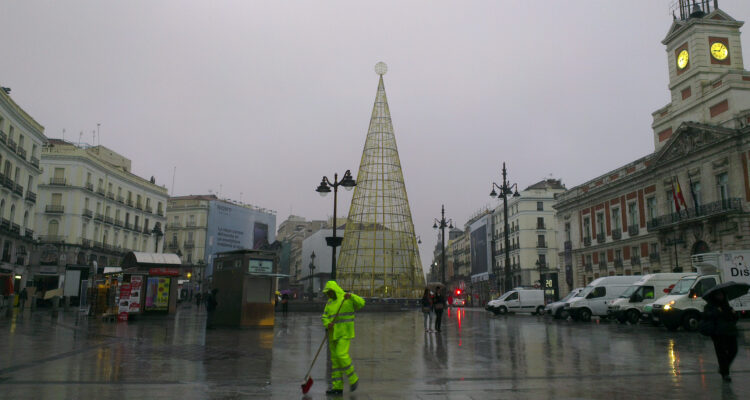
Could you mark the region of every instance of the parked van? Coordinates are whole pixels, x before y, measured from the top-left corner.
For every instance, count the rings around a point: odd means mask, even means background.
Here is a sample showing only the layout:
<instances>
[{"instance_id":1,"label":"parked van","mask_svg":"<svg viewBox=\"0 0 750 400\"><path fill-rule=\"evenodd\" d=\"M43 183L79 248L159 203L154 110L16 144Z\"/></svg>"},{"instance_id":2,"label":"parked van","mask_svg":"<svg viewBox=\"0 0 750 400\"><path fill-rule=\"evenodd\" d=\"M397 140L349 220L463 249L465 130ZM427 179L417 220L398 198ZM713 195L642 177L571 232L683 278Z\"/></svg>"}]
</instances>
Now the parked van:
<instances>
[{"instance_id":1,"label":"parked van","mask_svg":"<svg viewBox=\"0 0 750 400\"><path fill-rule=\"evenodd\" d=\"M636 325L641 319L644 306L668 294L677 282L684 277L689 276L695 276L695 273L657 273L642 276L640 280L623 292L618 298L611 301L608 307L608 316L616 318L621 323L629 322Z\"/></svg>"},{"instance_id":2,"label":"parked van","mask_svg":"<svg viewBox=\"0 0 750 400\"><path fill-rule=\"evenodd\" d=\"M662 322L668 330L676 330L681 326L685 329L691 331L697 329L706 302L702 299L702 295L709 289L720 283L731 281L750 284L750 251L727 251L715 253L705 253L692 256L692 266L698 272L697 276L685 277L678 282L670 294L654 302L650 315L654 323ZM750 309L750 294L745 295L729 302L737 313L747 313Z\"/></svg>"},{"instance_id":3,"label":"parked van","mask_svg":"<svg viewBox=\"0 0 750 400\"><path fill-rule=\"evenodd\" d=\"M545 310L546 315L552 316L556 319L567 318L567 314L563 313L568 300L572 299L585 288L575 288L562 299L559 301L551 303L546 305Z\"/></svg>"},{"instance_id":4,"label":"parked van","mask_svg":"<svg viewBox=\"0 0 750 400\"><path fill-rule=\"evenodd\" d=\"M488 303L486 309L496 314L505 314L509 312L528 312L534 314L543 314L545 305L543 289L530 289L516 288L504 294L499 298Z\"/></svg>"},{"instance_id":5,"label":"parked van","mask_svg":"<svg viewBox=\"0 0 750 400\"><path fill-rule=\"evenodd\" d=\"M608 276L595 279L580 293L567 302L566 309L573 320L590 321L592 316L607 316L607 303L621 295L625 290L641 278L641 276Z\"/></svg>"}]
</instances>

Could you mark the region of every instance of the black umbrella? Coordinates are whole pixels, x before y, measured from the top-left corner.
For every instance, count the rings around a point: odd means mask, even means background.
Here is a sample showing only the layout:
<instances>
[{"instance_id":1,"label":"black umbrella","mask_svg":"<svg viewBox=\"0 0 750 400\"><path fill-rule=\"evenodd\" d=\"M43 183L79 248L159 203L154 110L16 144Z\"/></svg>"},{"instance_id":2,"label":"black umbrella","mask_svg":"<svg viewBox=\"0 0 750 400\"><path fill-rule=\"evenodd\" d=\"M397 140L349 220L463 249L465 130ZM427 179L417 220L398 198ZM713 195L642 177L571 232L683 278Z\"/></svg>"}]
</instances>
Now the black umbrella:
<instances>
[{"instance_id":1,"label":"black umbrella","mask_svg":"<svg viewBox=\"0 0 750 400\"><path fill-rule=\"evenodd\" d=\"M732 300L739 297L746 295L750 289L750 285L745 283L741 283L730 281L715 286L711 288L704 293L702 297L703 299L708 301L713 294L718 291L723 291L727 300Z\"/></svg>"}]
</instances>

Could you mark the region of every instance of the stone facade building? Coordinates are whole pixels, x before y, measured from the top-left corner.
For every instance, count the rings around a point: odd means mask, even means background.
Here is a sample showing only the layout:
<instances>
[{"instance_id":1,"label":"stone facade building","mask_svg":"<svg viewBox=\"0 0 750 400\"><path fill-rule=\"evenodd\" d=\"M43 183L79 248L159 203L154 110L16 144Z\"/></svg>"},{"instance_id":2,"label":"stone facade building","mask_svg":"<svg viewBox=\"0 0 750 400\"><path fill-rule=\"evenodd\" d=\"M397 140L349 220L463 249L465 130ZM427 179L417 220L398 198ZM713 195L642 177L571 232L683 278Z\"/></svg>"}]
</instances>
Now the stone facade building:
<instances>
[{"instance_id":1,"label":"stone facade building","mask_svg":"<svg viewBox=\"0 0 750 400\"><path fill-rule=\"evenodd\" d=\"M750 201L750 185L748 160L750 156L750 72L744 70L739 31L742 24L717 8L709 13L696 13L674 21L664 42L667 49L672 102L653 113L654 153L612 170L559 195L557 200L558 228L563 235L564 247L559 253L559 260L566 270L567 289L583 285L600 276L637 274L690 270L690 256L697 253L748 248L750 244L750 217L747 212Z\"/></svg>"}]
</instances>

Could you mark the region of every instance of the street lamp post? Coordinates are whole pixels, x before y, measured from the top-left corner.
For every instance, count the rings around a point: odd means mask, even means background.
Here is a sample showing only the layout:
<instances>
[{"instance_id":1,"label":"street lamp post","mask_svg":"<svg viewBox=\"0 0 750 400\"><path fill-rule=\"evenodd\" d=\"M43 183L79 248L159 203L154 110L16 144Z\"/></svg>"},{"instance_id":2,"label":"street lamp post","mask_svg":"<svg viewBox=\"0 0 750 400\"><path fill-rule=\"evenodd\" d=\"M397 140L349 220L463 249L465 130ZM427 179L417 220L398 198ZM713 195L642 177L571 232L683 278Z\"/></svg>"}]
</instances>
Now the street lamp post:
<instances>
[{"instance_id":1,"label":"street lamp post","mask_svg":"<svg viewBox=\"0 0 750 400\"><path fill-rule=\"evenodd\" d=\"M536 264L539 270L539 281L540 289L542 289L544 294L545 302L546 300L546 283L545 279L544 274L545 263L544 263L537 259Z\"/></svg>"},{"instance_id":2,"label":"street lamp post","mask_svg":"<svg viewBox=\"0 0 750 400\"><path fill-rule=\"evenodd\" d=\"M442 242L441 253L441 281L444 285L446 281L446 277L445 275L446 271L445 258L445 228L448 227L453 230L452 219L446 220L445 215L444 205L442 205L441 210L441 220L434 219L433 229L441 229Z\"/></svg>"},{"instance_id":3,"label":"street lamp post","mask_svg":"<svg viewBox=\"0 0 750 400\"><path fill-rule=\"evenodd\" d=\"M516 183L509 185L507 181L507 171L504 161L502 171L503 182L501 186L493 182L492 185L492 189L490 196L494 198L500 196L501 196L503 201L504 221L504 236L505 258L505 286L506 291L512 290L512 274L510 266L510 252L509 229L508 218L507 199L507 195L511 194L515 197L521 197L517 190L517 185ZM500 195L495 191L495 187L500 190ZM515 192L511 191L515 187Z\"/></svg>"},{"instance_id":4,"label":"street lamp post","mask_svg":"<svg viewBox=\"0 0 750 400\"><path fill-rule=\"evenodd\" d=\"M160 228L160 226L157 222L151 232L155 237L155 253L158 253L158 246L160 238L164 235Z\"/></svg>"},{"instance_id":5,"label":"street lamp post","mask_svg":"<svg viewBox=\"0 0 750 400\"><path fill-rule=\"evenodd\" d=\"M310 273L310 301L314 300L313 299L314 289L314 268L315 270L314 260L316 256L314 252L314 250L310 256L311 260L311 261L309 265Z\"/></svg>"},{"instance_id":6,"label":"street lamp post","mask_svg":"<svg viewBox=\"0 0 750 400\"><path fill-rule=\"evenodd\" d=\"M325 175L322 179L320 184L316 190L321 196L325 196L331 192L331 187L333 188L334 196L333 226L332 231L332 237L326 237L327 245L332 247L331 281L336 279L336 247L341 246L342 238L337 237L337 223L336 219L337 209L337 195L338 187L341 186L348 190L352 190L357 185L349 170L346 171L341 181L338 181L338 174L334 173L334 180L332 183Z\"/></svg>"}]
</instances>

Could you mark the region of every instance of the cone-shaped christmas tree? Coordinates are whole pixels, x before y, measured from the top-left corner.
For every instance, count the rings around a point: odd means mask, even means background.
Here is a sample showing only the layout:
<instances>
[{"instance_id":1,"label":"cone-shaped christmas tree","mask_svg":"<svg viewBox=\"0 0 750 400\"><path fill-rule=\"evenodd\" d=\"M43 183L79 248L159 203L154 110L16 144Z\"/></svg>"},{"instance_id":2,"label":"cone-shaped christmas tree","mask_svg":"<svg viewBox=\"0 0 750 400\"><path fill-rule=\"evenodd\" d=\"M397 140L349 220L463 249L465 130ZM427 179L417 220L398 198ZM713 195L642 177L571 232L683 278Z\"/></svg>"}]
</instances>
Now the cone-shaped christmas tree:
<instances>
[{"instance_id":1,"label":"cone-shaped christmas tree","mask_svg":"<svg viewBox=\"0 0 750 400\"><path fill-rule=\"evenodd\" d=\"M381 61L374 68L379 77L379 84L357 178L357 183L350 208L337 268L338 280L344 288L364 296L381 297L415 298L421 296L424 285L424 278L411 214L383 81L387 68Z\"/></svg>"}]
</instances>

